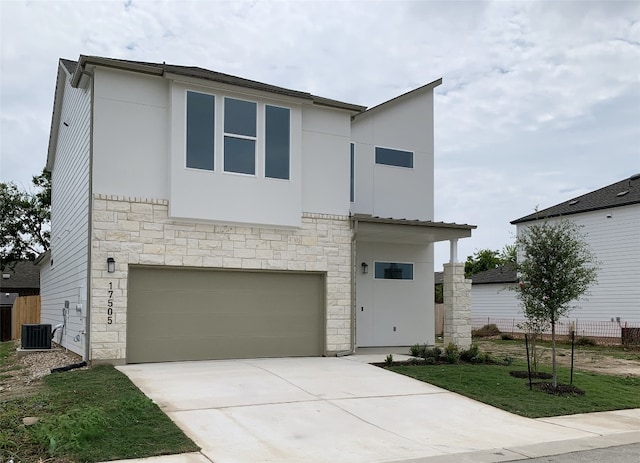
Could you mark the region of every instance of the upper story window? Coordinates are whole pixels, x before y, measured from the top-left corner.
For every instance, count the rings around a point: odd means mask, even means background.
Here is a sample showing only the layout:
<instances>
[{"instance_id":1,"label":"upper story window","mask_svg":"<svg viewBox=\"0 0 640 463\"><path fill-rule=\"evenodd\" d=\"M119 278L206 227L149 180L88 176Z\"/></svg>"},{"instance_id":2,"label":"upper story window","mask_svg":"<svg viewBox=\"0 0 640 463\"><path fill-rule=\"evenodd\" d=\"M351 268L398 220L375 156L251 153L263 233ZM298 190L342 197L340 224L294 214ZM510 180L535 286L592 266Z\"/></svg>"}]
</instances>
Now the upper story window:
<instances>
[{"instance_id":1,"label":"upper story window","mask_svg":"<svg viewBox=\"0 0 640 463\"><path fill-rule=\"evenodd\" d=\"M375 147L375 162L378 164L409 168L413 168L413 152L381 147Z\"/></svg>"},{"instance_id":2,"label":"upper story window","mask_svg":"<svg viewBox=\"0 0 640 463\"><path fill-rule=\"evenodd\" d=\"M287 108L265 105L265 177L290 180L290 110Z\"/></svg>"},{"instance_id":3,"label":"upper story window","mask_svg":"<svg viewBox=\"0 0 640 463\"><path fill-rule=\"evenodd\" d=\"M257 103L230 98L225 98L224 109L224 171L246 174L255 175L256 170L257 113Z\"/></svg>"},{"instance_id":4,"label":"upper story window","mask_svg":"<svg viewBox=\"0 0 640 463\"><path fill-rule=\"evenodd\" d=\"M413 280L413 263L403 263L381 262L375 262L375 279L411 280Z\"/></svg>"},{"instance_id":5,"label":"upper story window","mask_svg":"<svg viewBox=\"0 0 640 463\"><path fill-rule=\"evenodd\" d=\"M262 157L264 169L263 173L265 178L291 180L291 109L228 97L224 97L222 110L218 109L218 120L216 120L216 99L214 95L191 91L186 91L186 167L190 168L213 171L215 163L214 151L216 146L223 149L222 162L222 171L257 176L258 155Z\"/></svg>"},{"instance_id":6,"label":"upper story window","mask_svg":"<svg viewBox=\"0 0 640 463\"><path fill-rule=\"evenodd\" d=\"M350 147L350 202L354 202L355 194L355 144L351 142Z\"/></svg>"},{"instance_id":7,"label":"upper story window","mask_svg":"<svg viewBox=\"0 0 640 463\"><path fill-rule=\"evenodd\" d=\"M209 170L214 171L214 127L215 97L212 95L188 91L187 93L186 140L186 166L190 168Z\"/></svg>"}]
</instances>

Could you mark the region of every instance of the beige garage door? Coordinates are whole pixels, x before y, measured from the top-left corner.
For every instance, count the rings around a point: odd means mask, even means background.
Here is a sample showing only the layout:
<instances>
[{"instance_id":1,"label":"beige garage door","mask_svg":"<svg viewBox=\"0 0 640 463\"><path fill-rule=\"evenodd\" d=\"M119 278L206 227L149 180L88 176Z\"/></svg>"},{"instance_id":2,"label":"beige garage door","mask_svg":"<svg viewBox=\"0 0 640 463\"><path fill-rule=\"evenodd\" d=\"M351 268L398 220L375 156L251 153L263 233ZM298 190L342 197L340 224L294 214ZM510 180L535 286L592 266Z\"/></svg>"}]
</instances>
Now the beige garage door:
<instances>
[{"instance_id":1,"label":"beige garage door","mask_svg":"<svg viewBox=\"0 0 640 463\"><path fill-rule=\"evenodd\" d=\"M127 363L191 360L293 356L322 356L324 349L324 278L322 274L237 271L156 267L131 267L129 273L127 323Z\"/></svg>"}]
</instances>

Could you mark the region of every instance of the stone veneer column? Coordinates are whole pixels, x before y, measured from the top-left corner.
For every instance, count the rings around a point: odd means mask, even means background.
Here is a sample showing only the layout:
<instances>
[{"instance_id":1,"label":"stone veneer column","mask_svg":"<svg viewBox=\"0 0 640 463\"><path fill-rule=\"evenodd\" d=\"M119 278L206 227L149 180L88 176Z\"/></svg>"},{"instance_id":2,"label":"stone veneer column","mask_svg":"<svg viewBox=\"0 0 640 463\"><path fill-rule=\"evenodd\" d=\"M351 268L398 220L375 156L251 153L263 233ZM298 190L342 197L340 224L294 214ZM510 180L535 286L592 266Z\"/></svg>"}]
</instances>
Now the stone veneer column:
<instances>
[{"instance_id":1,"label":"stone veneer column","mask_svg":"<svg viewBox=\"0 0 640 463\"><path fill-rule=\"evenodd\" d=\"M443 338L445 346L452 342L462 349L468 349L471 345L472 340L471 335L471 303L470 299L471 289L471 280L464 278L464 263L449 263L444 265L443 287L444 305L444 334Z\"/></svg>"}]
</instances>

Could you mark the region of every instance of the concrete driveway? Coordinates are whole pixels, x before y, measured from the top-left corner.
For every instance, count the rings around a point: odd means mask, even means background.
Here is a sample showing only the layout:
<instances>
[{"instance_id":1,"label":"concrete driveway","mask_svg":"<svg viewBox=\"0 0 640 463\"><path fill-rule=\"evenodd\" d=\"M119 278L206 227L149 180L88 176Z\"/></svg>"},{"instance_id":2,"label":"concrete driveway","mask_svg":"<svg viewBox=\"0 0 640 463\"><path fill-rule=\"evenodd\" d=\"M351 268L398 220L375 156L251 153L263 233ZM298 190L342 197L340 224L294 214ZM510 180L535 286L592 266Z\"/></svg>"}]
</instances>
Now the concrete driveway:
<instances>
[{"instance_id":1,"label":"concrete driveway","mask_svg":"<svg viewBox=\"0 0 640 463\"><path fill-rule=\"evenodd\" d=\"M156 461L233 463L260 462L327 462L360 463L410 461L504 461L536 456L576 450L625 444L640 440L640 413L636 410L614 412L576 424L565 417L537 420L519 417L441 389L367 364L368 357L352 356L339 358L294 358L208 361L131 365L118 367L203 449L201 453L174 457L161 457Z\"/></svg>"}]
</instances>

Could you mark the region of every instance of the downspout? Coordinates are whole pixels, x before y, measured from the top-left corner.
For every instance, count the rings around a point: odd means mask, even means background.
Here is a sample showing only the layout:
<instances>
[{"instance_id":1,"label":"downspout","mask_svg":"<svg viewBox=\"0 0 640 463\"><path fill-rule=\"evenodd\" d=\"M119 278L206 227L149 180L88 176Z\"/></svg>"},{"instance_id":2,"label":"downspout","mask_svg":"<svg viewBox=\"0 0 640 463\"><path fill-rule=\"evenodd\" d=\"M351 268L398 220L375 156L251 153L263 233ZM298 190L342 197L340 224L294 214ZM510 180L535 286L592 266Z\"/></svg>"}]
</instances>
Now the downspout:
<instances>
[{"instance_id":1,"label":"downspout","mask_svg":"<svg viewBox=\"0 0 640 463\"><path fill-rule=\"evenodd\" d=\"M356 239L358 227L358 222L356 218L353 222L351 254L351 271L352 275L351 290L351 352L355 353L356 345L355 339L356 333L356 279L357 275L356 268Z\"/></svg>"},{"instance_id":2,"label":"downspout","mask_svg":"<svg viewBox=\"0 0 640 463\"><path fill-rule=\"evenodd\" d=\"M87 248L88 246L87 263L87 279L86 292L85 315L85 334L84 338L85 344L85 351L84 360L89 364L91 360L91 352L90 348L91 342L91 312L92 306L91 302L92 290L92 242L93 222L92 218L93 214L93 149L94 143L93 139L94 131L94 97L95 93L93 73L90 73L90 102L89 161L88 172L89 177L88 188L88 212L87 216L88 224Z\"/></svg>"}]
</instances>

